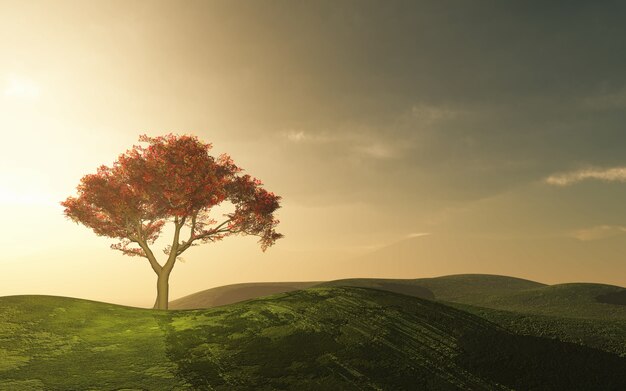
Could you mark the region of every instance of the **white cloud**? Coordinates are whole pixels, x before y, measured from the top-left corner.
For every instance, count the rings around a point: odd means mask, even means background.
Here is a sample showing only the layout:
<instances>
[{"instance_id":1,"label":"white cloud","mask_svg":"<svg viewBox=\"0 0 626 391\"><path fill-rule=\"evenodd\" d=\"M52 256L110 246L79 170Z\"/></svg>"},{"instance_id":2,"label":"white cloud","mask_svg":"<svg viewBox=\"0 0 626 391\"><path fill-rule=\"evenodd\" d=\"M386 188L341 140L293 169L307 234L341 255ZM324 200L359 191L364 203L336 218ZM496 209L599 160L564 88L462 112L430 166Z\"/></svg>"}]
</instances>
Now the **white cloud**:
<instances>
[{"instance_id":1,"label":"white cloud","mask_svg":"<svg viewBox=\"0 0 626 391\"><path fill-rule=\"evenodd\" d=\"M356 150L370 157L381 159L391 158L395 155L395 151L389 146L378 143L374 143L366 146L358 147Z\"/></svg>"},{"instance_id":2,"label":"white cloud","mask_svg":"<svg viewBox=\"0 0 626 391\"><path fill-rule=\"evenodd\" d=\"M626 182L626 167L613 167L615 168L601 169L586 169L565 173L551 175L545 179L546 183L557 186L565 186L577 183L582 181L591 179L600 180L608 182Z\"/></svg>"},{"instance_id":3,"label":"white cloud","mask_svg":"<svg viewBox=\"0 0 626 391\"><path fill-rule=\"evenodd\" d=\"M300 131L292 130L288 132L287 132L286 136L289 141L296 142L300 142L305 140L306 138L304 131Z\"/></svg>"},{"instance_id":4,"label":"white cloud","mask_svg":"<svg viewBox=\"0 0 626 391\"><path fill-rule=\"evenodd\" d=\"M370 132L347 131L343 132L338 131L333 133L325 132L309 132L302 130L291 129L282 133L282 137L292 143L322 145L334 144L344 147L346 151L350 151L355 156L360 157L380 159L386 159L396 157L400 152L402 146L406 147L406 141L403 146L396 141L391 143L387 140L381 140L380 137Z\"/></svg>"},{"instance_id":5,"label":"white cloud","mask_svg":"<svg viewBox=\"0 0 626 391\"><path fill-rule=\"evenodd\" d=\"M595 240L626 234L626 227L622 226L617 226L603 225L589 228L583 229L573 232L571 236L582 241L588 241Z\"/></svg>"},{"instance_id":6,"label":"white cloud","mask_svg":"<svg viewBox=\"0 0 626 391\"><path fill-rule=\"evenodd\" d=\"M413 238L425 236L431 235L431 233L410 233L404 238Z\"/></svg>"},{"instance_id":7,"label":"white cloud","mask_svg":"<svg viewBox=\"0 0 626 391\"><path fill-rule=\"evenodd\" d=\"M455 118L459 112L446 107L436 106L432 105L418 104L419 105L414 105L411 109L412 116L422 122L427 123L432 123L444 120Z\"/></svg>"}]
</instances>

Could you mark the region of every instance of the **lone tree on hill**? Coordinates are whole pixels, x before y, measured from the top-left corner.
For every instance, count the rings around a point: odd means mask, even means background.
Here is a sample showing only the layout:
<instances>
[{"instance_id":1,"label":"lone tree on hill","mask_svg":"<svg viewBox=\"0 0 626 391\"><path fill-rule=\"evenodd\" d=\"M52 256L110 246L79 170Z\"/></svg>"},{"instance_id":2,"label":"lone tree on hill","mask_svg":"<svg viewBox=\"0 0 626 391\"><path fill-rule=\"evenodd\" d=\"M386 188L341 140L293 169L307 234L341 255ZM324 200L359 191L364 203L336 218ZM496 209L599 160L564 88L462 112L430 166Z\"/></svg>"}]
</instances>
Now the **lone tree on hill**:
<instances>
[{"instance_id":1,"label":"lone tree on hill","mask_svg":"<svg viewBox=\"0 0 626 391\"><path fill-rule=\"evenodd\" d=\"M169 277L178 257L189 248L200 243L214 242L235 234L258 236L263 252L283 235L274 231L279 222L274 216L281 198L262 188L262 182L248 175L240 175L242 169L236 166L228 155L223 154L216 158L208 154L212 144L203 143L194 136L169 134L161 137L140 136L139 141L149 143L146 147L134 145L131 149L120 155L111 167L103 166L98 168L97 173L84 176L77 188L78 196L68 198L60 204L65 207L64 213L71 220L91 228L98 235L120 240L110 247L130 256L146 257L157 276L157 296L154 309L168 309L168 299ZM150 247L158 239L166 222L173 222L174 233L172 241L163 251L168 256L164 264L159 263ZM210 216L211 209L226 201L232 204L234 211L223 215L223 221L219 221Z\"/></svg>"}]
</instances>

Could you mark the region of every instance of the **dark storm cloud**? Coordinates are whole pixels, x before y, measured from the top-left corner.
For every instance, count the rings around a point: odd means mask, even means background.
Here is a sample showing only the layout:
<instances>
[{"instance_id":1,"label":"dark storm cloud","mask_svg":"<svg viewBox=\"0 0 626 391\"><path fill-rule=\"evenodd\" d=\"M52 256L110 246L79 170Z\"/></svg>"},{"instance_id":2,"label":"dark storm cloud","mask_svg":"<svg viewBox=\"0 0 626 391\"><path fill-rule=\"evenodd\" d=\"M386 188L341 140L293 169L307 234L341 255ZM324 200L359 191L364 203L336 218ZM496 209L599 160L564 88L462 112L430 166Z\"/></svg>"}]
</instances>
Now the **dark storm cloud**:
<instances>
[{"instance_id":1,"label":"dark storm cloud","mask_svg":"<svg viewBox=\"0 0 626 391\"><path fill-rule=\"evenodd\" d=\"M168 52L169 67L183 60L194 90L218 92L220 98L205 115L223 116L234 134L254 141L284 142L282 153L294 169L309 170L311 181L299 187L304 195L329 189L346 194L351 191L366 198L379 196L380 189L370 183L383 183L404 191L460 200L480 198L521 183L539 180L554 172L586 165L614 165L624 163L625 138L622 124L626 118L626 23L626 4L618 2L372 1L260 2L199 2L173 7L164 21L173 31L155 44L154 53ZM357 179L352 184L339 178L340 173Z\"/></svg>"},{"instance_id":2,"label":"dark storm cloud","mask_svg":"<svg viewBox=\"0 0 626 391\"><path fill-rule=\"evenodd\" d=\"M221 7L207 5L204 13L196 15L207 22L200 35L202 39L235 38L232 45L217 53L205 43L204 61L213 62L238 74L248 74L248 82L269 87L265 93L268 100L309 96L338 109L337 118L348 116L377 117L387 109L394 115L421 101L442 104L501 104L506 101L521 102L538 96L560 100L566 97L612 92L624 86L625 41L620 39L626 32L622 19L626 6L608 3L598 4L570 2L413 2L258 2ZM375 113L365 111L369 104L378 108ZM290 108L285 99L280 107ZM300 100L292 100L294 107Z\"/></svg>"}]
</instances>

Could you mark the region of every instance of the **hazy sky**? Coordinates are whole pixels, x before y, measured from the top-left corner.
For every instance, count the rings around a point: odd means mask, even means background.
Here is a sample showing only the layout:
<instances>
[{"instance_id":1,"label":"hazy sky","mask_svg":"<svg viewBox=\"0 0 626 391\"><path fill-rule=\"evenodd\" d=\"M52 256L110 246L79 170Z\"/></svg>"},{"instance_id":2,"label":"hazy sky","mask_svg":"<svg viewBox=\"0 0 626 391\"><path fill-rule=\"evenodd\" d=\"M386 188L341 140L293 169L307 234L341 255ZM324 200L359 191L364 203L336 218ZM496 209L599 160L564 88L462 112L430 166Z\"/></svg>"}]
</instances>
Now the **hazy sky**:
<instances>
[{"instance_id":1,"label":"hazy sky","mask_svg":"<svg viewBox=\"0 0 626 391\"><path fill-rule=\"evenodd\" d=\"M586 281L626 285L626 30L624 2L372 1L0 1L0 210L2 214L0 295L35 293L74 296L134 305L153 304L156 278L146 261L109 250L110 241L64 219L58 202L73 194L80 178L112 160L136 142L139 134L192 133L213 144L215 153L225 152L284 199L279 215L284 239L262 254L253 238L232 238L222 243L189 249L169 281L173 298L218 285L250 281L315 280L349 277L424 277L467 272L508 274L548 283ZM411 242L401 261L385 247L404 240ZM372 262L372 250L381 258Z\"/></svg>"}]
</instances>

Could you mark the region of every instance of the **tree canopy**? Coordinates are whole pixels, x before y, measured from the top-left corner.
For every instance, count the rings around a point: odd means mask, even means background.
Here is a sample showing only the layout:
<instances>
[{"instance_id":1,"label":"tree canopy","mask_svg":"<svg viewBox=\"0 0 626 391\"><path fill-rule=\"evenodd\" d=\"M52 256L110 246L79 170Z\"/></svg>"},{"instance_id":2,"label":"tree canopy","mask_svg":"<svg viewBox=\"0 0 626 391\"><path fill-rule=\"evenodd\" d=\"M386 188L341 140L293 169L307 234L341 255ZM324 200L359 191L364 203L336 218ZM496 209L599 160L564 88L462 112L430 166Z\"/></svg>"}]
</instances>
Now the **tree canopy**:
<instances>
[{"instance_id":1,"label":"tree canopy","mask_svg":"<svg viewBox=\"0 0 626 391\"><path fill-rule=\"evenodd\" d=\"M209 154L212 145L201 141L195 136L169 134L157 137L140 136L139 141L148 145L136 145L119 156L112 166L100 166L95 174L85 175L80 181L77 190L78 195L69 197L61 203L67 217L92 229L97 235L118 239L111 247L127 255L146 257L160 279L163 272L168 276L177 258L190 247L203 243L217 241L231 235L253 235L259 237L260 248L264 251L283 235L275 231L279 222L273 214L280 206L280 197L264 189L261 181L246 174L225 153L215 158ZM150 247L160 236L167 222L174 223L174 239L164 250L169 259L162 265L158 262ZM219 217L211 214L212 209L224 202L232 204L234 210ZM183 239L182 231L185 226L189 232Z\"/></svg>"}]
</instances>

